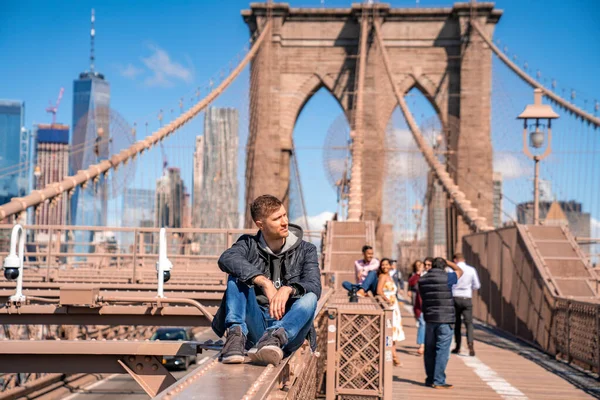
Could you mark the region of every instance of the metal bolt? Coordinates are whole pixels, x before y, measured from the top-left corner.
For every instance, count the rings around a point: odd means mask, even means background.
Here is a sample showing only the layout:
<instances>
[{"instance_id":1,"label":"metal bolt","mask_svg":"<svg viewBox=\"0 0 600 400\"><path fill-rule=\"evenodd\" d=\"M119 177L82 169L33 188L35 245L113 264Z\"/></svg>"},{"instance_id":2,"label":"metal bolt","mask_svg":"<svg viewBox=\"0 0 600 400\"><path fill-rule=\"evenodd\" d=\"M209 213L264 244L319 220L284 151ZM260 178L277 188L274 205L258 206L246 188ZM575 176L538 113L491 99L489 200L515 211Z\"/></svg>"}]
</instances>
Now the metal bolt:
<instances>
[{"instance_id":1,"label":"metal bolt","mask_svg":"<svg viewBox=\"0 0 600 400\"><path fill-rule=\"evenodd\" d=\"M135 357L133 356L129 356L129 362L133 362L132 363L135 361Z\"/></svg>"},{"instance_id":2,"label":"metal bolt","mask_svg":"<svg viewBox=\"0 0 600 400\"><path fill-rule=\"evenodd\" d=\"M140 363L139 362L136 366L136 370L139 371L143 370L143 365Z\"/></svg>"},{"instance_id":3,"label":"metal bolt","mask_svg":"<svg viewBox=\"0 0 600 400\"><path fill-rule=\"evenodd\" d=\"M152 364L152 367L151 367L153 371L157 371L158 367L158 365L156 364Z\"/></svg>"},{"instance_id":4,"label":"metal bolt","mask_svg":"<svg viewBox=\"0 0 600 400\"><path fill-rule=\"evenodd\" d=\"M151 357L150 356L146 356L145 359L146 362L150 362L151 361Z\"/></svg>"}]
</instances>

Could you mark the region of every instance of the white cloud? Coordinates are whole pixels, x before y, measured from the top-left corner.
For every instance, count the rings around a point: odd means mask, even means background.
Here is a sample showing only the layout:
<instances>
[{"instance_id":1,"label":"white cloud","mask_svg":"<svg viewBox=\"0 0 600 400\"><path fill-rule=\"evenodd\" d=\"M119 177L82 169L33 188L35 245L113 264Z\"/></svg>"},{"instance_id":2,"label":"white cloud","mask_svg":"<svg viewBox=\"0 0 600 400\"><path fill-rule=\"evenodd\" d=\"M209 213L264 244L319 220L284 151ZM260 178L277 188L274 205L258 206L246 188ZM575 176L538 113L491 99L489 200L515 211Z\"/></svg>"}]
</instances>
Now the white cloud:
<instances>
[{"instance_id":1,"label":"white cloud","mask_svg":"<svg viewBox=\"0 0 600 400\"><path fill-rule=\"evenodd\" d=\"M496 153L494 156L494 161L493 163L494 171L501 172L503 180L514 179L525 177L532 177L532 168L522 160L512 154L502 153Z\"/></svg>"},{"instance_id":2,"label":"white cloud","mask_svg":"<svg viewBox=\"0 0 600 400\"><path fill-rule=\"evenodd\" d=\"M128 65L124 67L122 66L118 66L119 72L120 75L126 78L130 79L134 79L138 76L144 73L144 70L133 65L133 64L129 63Z\"/></svg>"},{"instance_id":3,"label":"white cloud","mask_svg":"<svg viewBox=\"0 0 600 400\"><path fill-rule=\"evenodd\" d=\"M173 80L180 80L188 83L192 81L193 77L193 72L191 68L186 68L181 64L172 60L168 53L160 47L153 45L149 45L148 48L154 52L147 58L141 58L142 63L154 74L148 78L144 82L146 86L152 86L169 87L174 85Z\"/></svg>"},{"instance_id":4,"label":"white cloud","mask_svg":"<svg viewBox=\"0 0 600 400\"><path fill-rule=\"evenodd\" d=\"M308 223L308 230L314 230L319 231L324 229L325 223L333 218L334 213L329 211L325 211L315 216L307 216ZM301 226L305 229L307 229L305 226L304 219L301 217L292 222Z\"/></svg>"}]
</instances>

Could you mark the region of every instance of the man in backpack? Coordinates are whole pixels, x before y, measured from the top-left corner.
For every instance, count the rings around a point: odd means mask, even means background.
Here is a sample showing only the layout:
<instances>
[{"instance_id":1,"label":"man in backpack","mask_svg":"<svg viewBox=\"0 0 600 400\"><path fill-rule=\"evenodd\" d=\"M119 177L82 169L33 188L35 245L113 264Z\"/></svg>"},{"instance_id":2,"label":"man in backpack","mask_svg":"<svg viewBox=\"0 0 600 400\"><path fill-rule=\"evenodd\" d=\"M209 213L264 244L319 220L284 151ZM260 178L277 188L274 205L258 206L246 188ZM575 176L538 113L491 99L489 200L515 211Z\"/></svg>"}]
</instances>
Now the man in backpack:
<instances>
[{"instance_id":1,"label":"man in backpack","mask_svg":"<svg viewBox=\"0 0 600 400\"><path fill-rule=\"evenodd\" d=\"M229 275L226 291L219 309L212 323L212 328L220 338L227 331L227 339L221 354L221 362L231 364L244 363L246 353L253 362L261 365L278 364L284 356L293 353L308 337L312 349L316 350L316 333L313 326L314 315L321 292L320 274L316 246L303 240L303 231L299 226L288 223L288 216L282 202L274 196L264 194L253 201L250 214L260 231L255 235L244 235L229 249L222 254L218 262L219 268Z\"/></svg>"},{"instance_id":2,"label":"man in backpack","mask_svg":"<svg viewBox=\"0 0 600 400\"><path fill-rule=\"evenodd\" d=\"M455 263L439 258L435 258L432 263L432 268L419 278L419 290L422 300L422 310L426 324L424 361L427 378L424 384L437 389L449 389L454 387L446 382L445 370L450 356L450 348L454 331L455 315L454 299L452 293L452 287L464 273ZM445 272L446 267L450 267L454 272Z\"/></svg>"}]
</instances>

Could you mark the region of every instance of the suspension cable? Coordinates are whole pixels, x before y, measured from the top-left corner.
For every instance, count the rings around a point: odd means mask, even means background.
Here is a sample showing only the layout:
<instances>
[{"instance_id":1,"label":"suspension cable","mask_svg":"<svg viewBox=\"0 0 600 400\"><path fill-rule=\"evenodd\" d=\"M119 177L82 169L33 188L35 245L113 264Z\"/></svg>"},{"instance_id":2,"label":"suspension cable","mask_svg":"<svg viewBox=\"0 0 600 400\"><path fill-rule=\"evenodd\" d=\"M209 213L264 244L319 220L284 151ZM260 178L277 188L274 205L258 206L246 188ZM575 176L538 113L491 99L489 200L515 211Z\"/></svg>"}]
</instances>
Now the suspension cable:
<instances>
[{"instance_id":1,"label":"suspension cable","mask_svg":"<svg viewBox=\"0 0 600 400\"><path fill-rule=\"evenodd\" d=\"M268 21L264 30L244 58L232 72L211 92L191 109L184 113L174 120L151 135L135 143L109 159L93 165L85 170L78 171L76 175L67 177L60 182L52 184L41 190L36 190L23 198L13 198L10 202L0 206L0 220L5 218L23 212L29 207L38 205L46 200L59 196L90 180L105 174L124 163L148 150L186 124L195 117L221 94L237 77L257 52L271 28L271 22Z\"/></svg>"},{"instance_id":2,"label":"suspension cable","mask_svg":"<svg viewBox=\"0 0 600 400\"><path fill-rule=\"evenodd\" d=\"M593 116L567 101L542 85L541 83L534 79L521 69L505 55L500 50L493 42L483 31L476 21L471 21L471 25L475 30L498 57L501 60L521 78L527 83L534 88L538 88L542 90L543 95L554 101L557 105L583 119L589 123L593 124L596 128L600 127L600 118Z\"/></svg>"}]
</instances>

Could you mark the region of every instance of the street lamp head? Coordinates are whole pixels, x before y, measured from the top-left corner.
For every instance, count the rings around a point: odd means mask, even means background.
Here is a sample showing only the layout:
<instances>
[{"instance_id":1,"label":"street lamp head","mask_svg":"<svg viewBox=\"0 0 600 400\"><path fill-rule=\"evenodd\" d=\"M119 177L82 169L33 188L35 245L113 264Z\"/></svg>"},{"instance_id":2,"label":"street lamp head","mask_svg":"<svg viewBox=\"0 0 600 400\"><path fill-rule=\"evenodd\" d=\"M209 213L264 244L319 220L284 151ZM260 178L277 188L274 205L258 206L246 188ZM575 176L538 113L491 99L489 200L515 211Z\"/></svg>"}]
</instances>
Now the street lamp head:
<instances>
[{"instance_id":1,"label":"street lamp head","mask_svg":"<svg viewBox=\"0 0 600 400\"><path fill-rule=\"evenodd\" d=\"M542 147L544 144L544 134L541 130L540 132L539 126L536 126L534 132L533 130L530 134L530 144L532 147L537 149Z\"/></svg>"},{"instance_id":2,"label":"street lamp head","mask_svg":"<svg viewBox=\"0 0 600 400\"><path fill-rule=\"evenodd\" d=\"M559 116L556 112L555 113L550 105L542 104L542 90L538 88L534 90L534 104L527 105L524 110L517 118L526 120L529 119L533 119L537 120L544 119L550 120L558 118Z\"/></svg>"}]
</instances>

